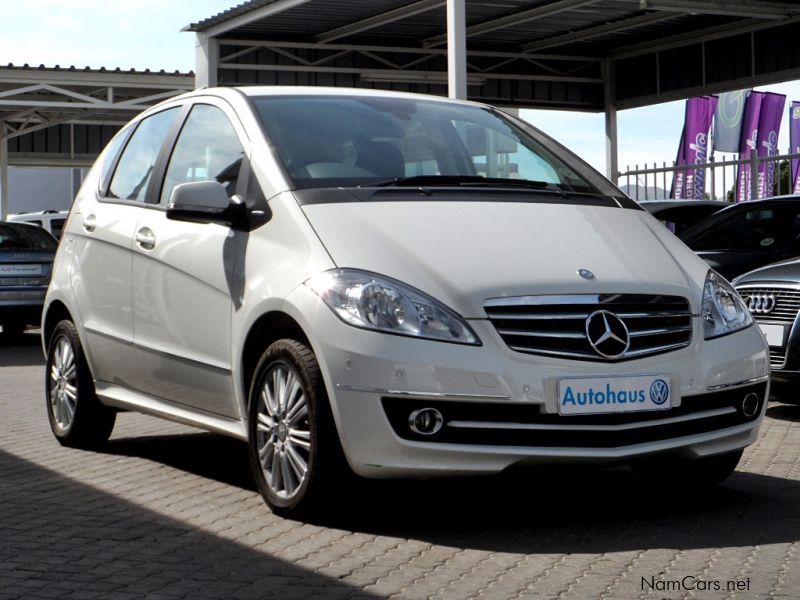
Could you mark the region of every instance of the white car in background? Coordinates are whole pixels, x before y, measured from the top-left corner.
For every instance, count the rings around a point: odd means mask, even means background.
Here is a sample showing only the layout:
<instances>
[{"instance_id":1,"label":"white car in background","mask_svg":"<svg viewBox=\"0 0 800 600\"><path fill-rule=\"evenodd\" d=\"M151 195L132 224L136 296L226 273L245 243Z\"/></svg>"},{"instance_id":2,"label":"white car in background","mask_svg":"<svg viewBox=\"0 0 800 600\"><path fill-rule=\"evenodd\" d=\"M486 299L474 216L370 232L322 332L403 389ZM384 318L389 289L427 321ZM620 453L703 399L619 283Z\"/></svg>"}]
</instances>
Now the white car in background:
<instances>
[{"instance_id":1,"label":"white car in background","mask_svg":"<svg viewBox=\"0 0 800 600\"><path fill-rule=\"evenodd\" d=\"M53 236L56 240L60 239L69 211L43 210L45 211L26 212L9 215L8 221L15 222L23 222L39 226L44 229Z\"/></svg>"},{"instance_id":2,"label":"white car in background","mask_svg":"<svg viewBox=\"0 0 800 600\"><path fill-rule=\"evenodd\" d=\"M768 348L737 293L663 226L574 155L528 124L485 105L391 92L317 88L251 87L201 90L165 102L135 118L110 143L84 181L63 236L46 302L43 335L47 357L49 421L62 444L93 447L109 438L118 409L140 411L246 440L258 489L272 508L295 513L320 506L346 486L346 471L374 478L496 473L516 464L555 462L631 463L641 475L687 486L716 484L733 472L744 447L755 440L768 399Z\"/></svg>"}]
</instances>

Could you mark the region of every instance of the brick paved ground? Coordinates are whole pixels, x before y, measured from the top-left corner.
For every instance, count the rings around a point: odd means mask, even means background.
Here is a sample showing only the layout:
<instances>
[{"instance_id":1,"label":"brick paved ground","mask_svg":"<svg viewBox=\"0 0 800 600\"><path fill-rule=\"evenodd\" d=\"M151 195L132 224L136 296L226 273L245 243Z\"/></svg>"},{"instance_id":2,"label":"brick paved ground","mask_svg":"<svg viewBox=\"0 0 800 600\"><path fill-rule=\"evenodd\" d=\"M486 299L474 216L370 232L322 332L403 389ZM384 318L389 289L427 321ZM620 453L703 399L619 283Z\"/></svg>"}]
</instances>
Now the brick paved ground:
<instances>
[{"instance_id":1,"label":"brick paved ground","mask_svg":"<svg viewBox=\"0 0 800 600\"><path fill-rule=\"evenodd\" d=\"M62 449L50 435L44 410L42 352L31 334L21 346L0 345L0 598L321 598L359 597L530 598L800 598L800 406L771 405L759 443L748 451L739 470L722 489L702 498L689 489L680 500L639 491L628 470L532 470L512 476L442 482L372 483L341 491L348 509L317 523L301 523L272 516L255 491L248 472L245 448L240 443L136 414L121 414L109 449L101 453ZM749 590L738 594L642 590L642 578L664 582L685 577L749 583Z\"/></svg>"}]
</instances>

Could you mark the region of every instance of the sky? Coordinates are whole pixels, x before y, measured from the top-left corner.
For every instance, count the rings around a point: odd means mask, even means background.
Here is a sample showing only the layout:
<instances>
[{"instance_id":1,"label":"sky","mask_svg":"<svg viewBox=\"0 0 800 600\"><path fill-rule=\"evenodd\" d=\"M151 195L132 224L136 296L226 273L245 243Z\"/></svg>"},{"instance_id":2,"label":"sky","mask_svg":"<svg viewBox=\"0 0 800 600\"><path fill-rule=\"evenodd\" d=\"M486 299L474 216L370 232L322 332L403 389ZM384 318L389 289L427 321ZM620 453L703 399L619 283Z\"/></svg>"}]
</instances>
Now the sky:
<instances>
[{"instance_id":1,"label":"sky","mask_svg":"<svg viewBox=\"0 0 800 600\"><path fill-rule=\"evenodd\" d=\"M190 71L195 68L194 34L180 31L186 25L226 10L242 0L25 0L14 2L3 1L3 17L0 21L0 64L32 65L151 69L173 71ZM684 101L680 101L618 112L619 167L669 162L674 160L683 123ZM563 143L605 174L605 142L603 114L536 110L522 110L521 116ZM787 94L787 103L800 97L800 81L756 88ZM780 152L788 151L788 117L785 113L780 140Z\"/></svg>"}]
</instances>

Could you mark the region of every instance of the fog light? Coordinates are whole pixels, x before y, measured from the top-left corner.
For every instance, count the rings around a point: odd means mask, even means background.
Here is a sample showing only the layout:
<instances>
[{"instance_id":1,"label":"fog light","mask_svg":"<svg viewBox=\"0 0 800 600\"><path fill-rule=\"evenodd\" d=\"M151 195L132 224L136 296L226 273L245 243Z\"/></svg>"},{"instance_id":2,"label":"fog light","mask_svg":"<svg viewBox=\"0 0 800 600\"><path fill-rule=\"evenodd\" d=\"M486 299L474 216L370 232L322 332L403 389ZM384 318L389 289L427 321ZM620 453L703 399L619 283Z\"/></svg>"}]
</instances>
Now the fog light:
<instances>
[{"instance_id":1,"label":"fog light","mask_svg":"<svg viewBox=\"0 0 800 600\"><path fill-rule=\"evenodd\" d=\"M429 436L438 432L443 427L443 416L437 409L431 408L422 408L414 411L410 413L408 422L411 430L417 434Z\"/></svg>"},{"instance_id":2,"label":"fog light","mask_svg":"<svg viewBox=\"0 0 800 600\"><path fill-rule=\"evenodd\" d=\"M754 393L748 393L744 398L741 405L741 408L743 415L749 418L752 417L757 413L759 405L759 401L758 396Z\"/></svg>"}]
</instances>

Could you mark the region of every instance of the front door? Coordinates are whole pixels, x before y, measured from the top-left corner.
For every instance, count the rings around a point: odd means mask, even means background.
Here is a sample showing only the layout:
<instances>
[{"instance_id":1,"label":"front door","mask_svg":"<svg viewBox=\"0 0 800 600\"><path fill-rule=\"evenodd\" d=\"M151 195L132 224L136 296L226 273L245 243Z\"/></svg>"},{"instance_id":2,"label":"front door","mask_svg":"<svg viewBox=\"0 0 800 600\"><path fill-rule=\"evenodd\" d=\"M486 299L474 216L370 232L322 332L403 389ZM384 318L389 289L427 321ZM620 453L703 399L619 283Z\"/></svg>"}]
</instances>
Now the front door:
<instances>
[{"instance_id":1,"label":"front door","mask_svg":"<svg viewBox=\"0 0 800 600\"><path fill-rule=\"evenodd\" d=\"M230 325L235 291L235 274L242 250L244 235L221 225L190 223L166 219L166 210L144 211L136 226L133 263L133 301L134 341L140 390L150 395L206 412L232 418L239 417L234 399L231 365ZM198 103L192 107L181 129L165 171L163 184L157 196L158 207L165 209L174 186L186 182L216 180L223 184L231 197L236 192L240 166L245 155L244 134L235 117L223 104Z\"/></svg>"}]
</instances>

